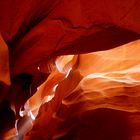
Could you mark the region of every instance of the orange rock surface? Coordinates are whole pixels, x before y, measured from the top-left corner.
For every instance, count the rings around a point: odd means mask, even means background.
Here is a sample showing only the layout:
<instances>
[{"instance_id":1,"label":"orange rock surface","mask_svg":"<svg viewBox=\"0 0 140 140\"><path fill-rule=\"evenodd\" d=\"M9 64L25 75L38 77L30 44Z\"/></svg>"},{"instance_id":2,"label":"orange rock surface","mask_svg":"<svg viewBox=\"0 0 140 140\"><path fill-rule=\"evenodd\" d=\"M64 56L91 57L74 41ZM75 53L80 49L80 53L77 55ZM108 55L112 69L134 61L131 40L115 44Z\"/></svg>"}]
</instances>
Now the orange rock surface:
<instances>
[{"instance_id":1,"label":"orange rock surface","mask_svg":"<svg viewBox=\"0 0 140 140\"><path fill-rule=\"evenodd\" d=\"M1 0L0 3L0 140L93 140L140 140L140 101L139 97L140 89L140 54L140 0L119 0L115 1L107 0L69 0L71 1L63 0L23 0Z\"/></svg>"},{"instance_id":2,"label":"orange rock surface","mask_svg":"<svg viewBox=\"0 0 140 140\"><path fill-rule=\"evenodd\" d=\"M33 139L37 140L38 139L64 139L69 140L74 139L79 140L90 139L92 138L102 140L112 139L117 140L125 140L134 139L138 140L140 135L140 125L139 121L140 113L139 95L140 89L140 64L139 66L140 59L137 53L140 49L139 44L140 44L140 40L136 41L128 44L111 50L98 52L97 53L81 54L77 56L72 56L77 58L77 60L68 74L62 81L58 80L57 87L55 90L54 96L51 101L46 100L46 103L42 102L43 103L35 120L34 125L31 131L26 135L25 140ZM41 95L45 93L39 87L38 91ZM43 84L44 88L52 79L49 80ZM48 93L46 89L46 96L49 97L52 92ZM62 56L65 58L68 56ZM32 100L33 98L29 99ZM32 111L32 104L31 109Z\"/></svg>"}]
</instances>

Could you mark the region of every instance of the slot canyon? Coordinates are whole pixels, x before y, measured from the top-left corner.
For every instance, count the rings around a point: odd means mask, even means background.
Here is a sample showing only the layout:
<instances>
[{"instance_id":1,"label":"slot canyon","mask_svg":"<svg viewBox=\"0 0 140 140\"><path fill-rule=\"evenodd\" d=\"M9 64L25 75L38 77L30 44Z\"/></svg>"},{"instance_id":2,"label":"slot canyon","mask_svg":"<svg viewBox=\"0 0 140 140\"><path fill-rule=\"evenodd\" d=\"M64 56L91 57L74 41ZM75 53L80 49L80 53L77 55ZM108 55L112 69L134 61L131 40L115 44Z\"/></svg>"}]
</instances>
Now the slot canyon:
<instances>
[{"instance_id":1,"label":"slot canyon","mask_svg":"<svg viewBox=\"0 0 140 140\"><path fill-rule=\"evenodd\" d=\"M0 140L140 140L140 48L140 0L59 0L0 0Z\"/></svg>"}]
</instances>

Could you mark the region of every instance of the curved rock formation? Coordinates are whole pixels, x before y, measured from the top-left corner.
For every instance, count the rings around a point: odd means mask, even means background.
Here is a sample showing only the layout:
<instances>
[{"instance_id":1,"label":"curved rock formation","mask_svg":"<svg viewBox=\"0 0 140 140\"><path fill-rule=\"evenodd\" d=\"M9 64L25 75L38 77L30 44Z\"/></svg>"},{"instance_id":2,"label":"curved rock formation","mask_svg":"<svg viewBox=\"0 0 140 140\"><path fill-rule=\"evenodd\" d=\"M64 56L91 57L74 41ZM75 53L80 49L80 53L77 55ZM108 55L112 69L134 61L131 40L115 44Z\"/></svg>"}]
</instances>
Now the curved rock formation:
<instances>
[{"instance_id":1,"label":"curved rock formation","mask_svg":"<svg viewBox=\"0 0 140 140\"><path fill-rule=\"evenodd\" d=\"M14 0L0 0L0 7L0 93L0 139L5 140L39 140L53 140L57 139L64 140L83 140L87 139L102 140L140 140L140 126L139 122L140 108L139 103L140 81L140 60L139 56L140 48L140 13L140 0L119 0L115 1L107 0L89 0L73 0L69 1L65 0L35 0L37 1L27 0L22 1Z\"/></svg>"}]
</instances>

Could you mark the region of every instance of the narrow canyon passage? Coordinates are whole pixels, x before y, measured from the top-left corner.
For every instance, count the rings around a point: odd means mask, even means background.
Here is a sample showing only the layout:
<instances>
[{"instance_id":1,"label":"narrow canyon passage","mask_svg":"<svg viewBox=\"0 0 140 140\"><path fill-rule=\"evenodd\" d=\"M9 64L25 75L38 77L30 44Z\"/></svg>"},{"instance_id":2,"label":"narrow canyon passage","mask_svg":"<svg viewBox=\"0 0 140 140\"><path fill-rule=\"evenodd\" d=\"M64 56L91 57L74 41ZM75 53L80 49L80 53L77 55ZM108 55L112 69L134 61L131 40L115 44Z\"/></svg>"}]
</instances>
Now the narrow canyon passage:
<instances>
[{"instance_id":1,"label":"narrow canyon passage","mask_svg":"<svg viewBox=\"0 0 140 140\"><path fill-rule=\"evenodd\" d=\"M23 0L0 0L0 140L94 140L140 140L140 101L139 97L140 89L140 7L140 0L127 0L121 1L101 0L97 1L93 0L73 0L69 1L65 0Z\"/></svg>"}]
</instances>

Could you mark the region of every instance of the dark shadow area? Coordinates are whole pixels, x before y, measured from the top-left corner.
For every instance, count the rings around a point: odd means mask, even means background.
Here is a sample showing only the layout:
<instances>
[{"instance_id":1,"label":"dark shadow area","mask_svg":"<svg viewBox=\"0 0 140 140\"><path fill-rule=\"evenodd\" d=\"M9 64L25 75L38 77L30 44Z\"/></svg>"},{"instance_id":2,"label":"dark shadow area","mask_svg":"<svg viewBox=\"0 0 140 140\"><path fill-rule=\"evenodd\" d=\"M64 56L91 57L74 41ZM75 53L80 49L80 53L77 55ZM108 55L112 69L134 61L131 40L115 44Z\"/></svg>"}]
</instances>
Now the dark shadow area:
<instances>
[{"instance_id":1,"label":"dark shadow area","mask_svg":"<svg viewBox=\"0 0 140 140\"><path fill-rule=\"evenodd\" d=\"M57 140L130 140L129 125L127 121L127 118L125 113L120 111L108 109L99 109L92 111L88 111L84 113L83 114L79 119L75 121L75 125L74 126L69 133L62 137Z\"/></svg>"}]
</instances>

